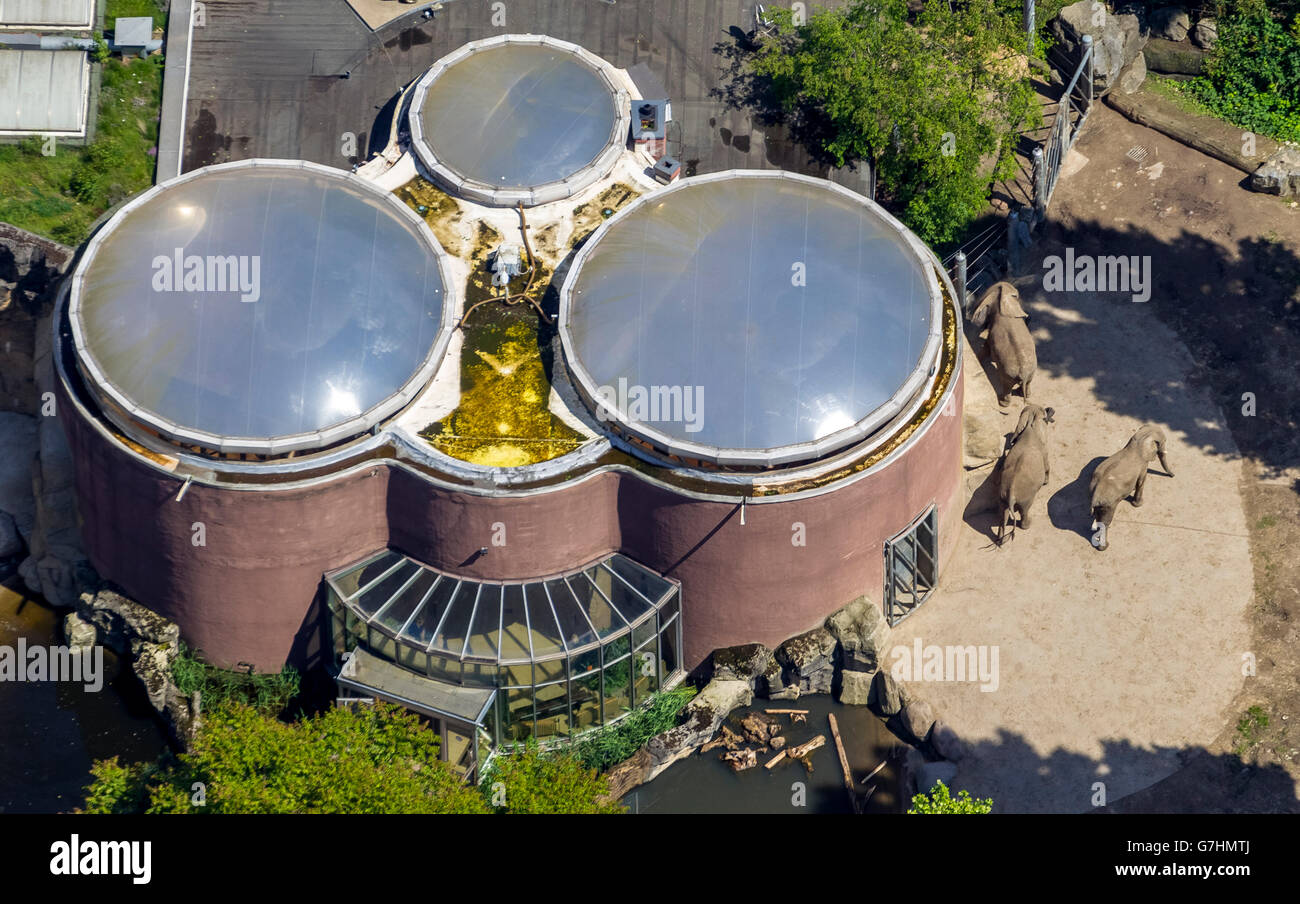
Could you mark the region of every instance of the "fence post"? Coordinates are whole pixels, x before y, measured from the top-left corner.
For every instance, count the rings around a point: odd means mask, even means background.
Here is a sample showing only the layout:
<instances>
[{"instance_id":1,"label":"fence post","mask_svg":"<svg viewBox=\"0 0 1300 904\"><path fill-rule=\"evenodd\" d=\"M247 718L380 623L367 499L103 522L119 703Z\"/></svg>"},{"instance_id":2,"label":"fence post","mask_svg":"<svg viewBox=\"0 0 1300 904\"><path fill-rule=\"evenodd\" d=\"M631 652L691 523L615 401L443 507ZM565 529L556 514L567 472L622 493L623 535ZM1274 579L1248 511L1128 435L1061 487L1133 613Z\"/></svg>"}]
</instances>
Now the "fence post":
<instances>
[{"instance_id":1,"label":"fence post","mask_svg":"<svg viewBox=\"0 0 1300 904\"><path fill-rule=\"evenodd\" d=\"M958 250L956 257L956 287L960 309L964 315L968 313L967 292L967 259L964 251Z\"/></svg>"},{"instance_id":2,"label":"fence post","mask_svg":"<svg viewBox=\"0 0 1300 904\"><path fill-rule=\"evenodd\" d=\"M1018 271L1020 267L1020 258L1019 211L1011 211L1007 220L1007 279L1013 277Z\"/></svg>"},{"instance_id":3,"label":"fence post","mask_svg":"<svg viewBox=\"0 0 1300 904\"><path fill-rule=\"evenodd\" d=\"M1094 73L1094 41L1093 36L1089 34L1084 34L1082 40L1085 57L1085 65L1088 85L1087 94L1088 107L1090 108L1092 103L1094 91L1093 81Z\"/></svg>"},{"instance_id":4,"label":"fence post","mask_svg":"<svg viewBox=\"0 0 1300 904\"><path fill-rule=\"evenodd\" d=\"M1036 39L1036 17L1035 0L1024 0L1024 25L1027 35L1027 56L1032 57L1035 51Z\"/></svg>"},{"instance_id":5,"label":"fence post","mask_svg":"<svg viewBox=\"0 0 1300 904\"><path fill-rule=\"evenodd\" d=\"M1047 177L1043 150L1041 145L1034 148L1032 156L1033 166L1034 206L1036 217L1041 221L1045 216L1047 201L1046 195Z\"/></svg>"}]
</instances>

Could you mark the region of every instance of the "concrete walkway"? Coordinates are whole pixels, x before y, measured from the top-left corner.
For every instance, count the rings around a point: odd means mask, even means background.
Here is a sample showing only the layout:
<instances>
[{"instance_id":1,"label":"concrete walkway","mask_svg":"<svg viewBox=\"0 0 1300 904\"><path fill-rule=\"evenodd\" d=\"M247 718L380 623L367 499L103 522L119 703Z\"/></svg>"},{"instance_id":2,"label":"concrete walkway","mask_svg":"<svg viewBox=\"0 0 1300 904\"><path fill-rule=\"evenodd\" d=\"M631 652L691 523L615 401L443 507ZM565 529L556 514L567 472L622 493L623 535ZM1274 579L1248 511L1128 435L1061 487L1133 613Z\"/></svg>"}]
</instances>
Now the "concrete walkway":
<instances>
[{"instance_id":1,"label":"concrete walkway","mask_svg":"<svg viewBox=\"0 0 1300 904\"><path fill-rule=\"evenodd\" d=\"M970 504L959 545L933 598L893 632L896 644L997 645L1001 679L997 691L982 692L976 683L925 683L917 689L975 750L962 765L955 785L994 799L1000 812L1079 812L1092 808L1095 782L1103 782L1110 802L1146 787L1179 769L1191 753L1210 744L1229 718L1228 708L1242 684L1241 655L1250 648L1246 614L1254 596L1246 523L1238 490L1242 465L1216 404L1186 380L1193 363L1184 347L1147 306L1116 294L1043 292L1038 275L1017 281L1038 346L1039 370L1032 387L1034 402L1057 409L1051 436L1051 478L1034 502L1035 523L1000 549L990 546L995 513ZM1097 462L1121 448L1135 429L1147 420L1187 429L1169 429L1169 459L1177 479L1151 473L1142 509L1123 503L1111 528L1109 550L1101 554L1089 546L1088 479ZM988 381L972 356L967 376L968 417L997 409ZM989 478L991 468L968 472L968 494ZM1005 417L1005 431L1012 430L1022 402L1016 395ZM1124 403L1116 401L1115 386L1129 386ZM1061 253L1059 248L1039 247L1038 254ZM1037 259L1026 272L1042 274Z\"/></svg>"}]
</instances>

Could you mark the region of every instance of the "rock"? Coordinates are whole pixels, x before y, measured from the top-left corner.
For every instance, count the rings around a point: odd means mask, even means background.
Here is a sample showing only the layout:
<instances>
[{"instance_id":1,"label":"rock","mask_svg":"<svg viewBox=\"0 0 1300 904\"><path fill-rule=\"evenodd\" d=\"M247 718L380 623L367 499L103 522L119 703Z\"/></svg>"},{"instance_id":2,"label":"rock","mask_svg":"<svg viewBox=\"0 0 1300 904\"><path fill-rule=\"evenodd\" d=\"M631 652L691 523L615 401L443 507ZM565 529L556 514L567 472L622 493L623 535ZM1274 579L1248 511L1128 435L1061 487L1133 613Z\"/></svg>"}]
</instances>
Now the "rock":
<instances>
[{"instance_id":1,"label":"rock","mask_svg":"<svg viewBox=\"0 0 1300 904\"><path fill-rule=\"evenodd\" d=\"M755 750L746 748L746 749L725 752L721 756L722 761L726 763L736 772L743 771L757 766L757 755Z\"/></svg>"},{"instance_id":2,"label":"rock","mask_svg":"<svg viewBox=\"0 0 1300 904\"><path fill-rule=\"evenodd\" d=\"M65 642L73 653L81 653L94 647L97 643L97 629L93 624L84 620L75 612L70 612L64 618L63 627Z\"/></svg>"},{"instance_id":3,"label":"rock","mask_svg":"<svg viewBox=\"0 0 1300 904\"><path fill-rule=\"evenodd\" d=\"M1080 59L1083 35L1091 35L1094 43L1094 66L1096 94L1101 96L1113 88L1122 70L1128 66L1145 45L1147 40L1138 17L1132 13L1106 14L1104 7L1090 0L1081 0L1062 9L1049 25L1063 52L1071 60Z\"/></svg>"},{"instance_id":4,"label":"rock","mask_svg":"<svg viewBox=\"0 0 1300 904\"><path fill-rule=\"evenodd\" d=\"M771 738L770 743L771 748L778 751L782 749L786 746L787 742L785 738L781 736L778 736Z\"/></svg>"},{"instance_id":5,"label":"rock","mask_svg":"<svg viewBox=\"0 0 1300 904\"><path fill-rule=\"evenodd\" d=\"M131 654L133 641L164 645L178 651L179 629L176 624L138 603L111 590L105 589L94 594L82 593L77 604L77 613L82 619L95 625L99 632L99 642L122 655Z\"/></svg>"},{"instance_id":6,"label":"rock","mask_svg":"<svg viewBox=\"0 0 1300 904\"><path fill-rule=\"evenodd\" d=\"M1195 44L1202 49L1208 51L1213 49L1217 42L1217 22L1211 18L1203 18L1196 25L1192 33L1192 39Z\"/></svg>"},{"instance_id":7,"label":"rock","mask_svg":"<svg viewBox=\"0 0 1300 904\"><path fill-rule=\"evenodd\" d=\"M711 657L714 678L725 680L740 680L750 682L765 675L773 659L772 650L761 644L753 643L714 650Z\"/></svg>"},{"instance_id":8,"label":"rock","mask_svg":"<svg viewBox=\"0 0 1300 904\"><path fill-rule=\"evenodd\" d=\"M838 641L843 670L867 673L876 671L889 642L890 630L881 608L865 596L861 596L831 615L825 623L826 630Z\"/></svg>"},{"instance_id":9,"label":"rock","mask_svg":"<svg viewBox=\"0 0 1300 904\"><path fill-rule=\"evenodd\" d=\"M1300 148L1284 145L1271 155L1250 177L1250 188L1255 191L1286 197L1300 194Z\"/></svg>"},{"instance_id":10,"label":"rock","mask_svg":"<svg viewBox=\"0 0 1300 904\"><path fill-rule=\"evenodd\" d=\"M1147 70L1163 74L1200 75L1205 69L1206 52L1188 43L1182 43L1153 38L1148 41L1143 51Z\"/></svg>"},{"instance_id":11,"label":"rock","mask_svg":"<svg viewBox=\"0 0 1300 904\"><path fill-rule=\"evenodd\" d=\"M905 704L900 714L900 719L903 727L918 742L925 742L935 722L935 717L932 707L926 702L919 700L915 700Z\"/></svg>"},{"instance_id":12,"label":"rock","mask_svg":"<svg viewBox=\"0 0 1300 904\"><path fill-rule=\"evenodd\" d=\"M14 517L7 512L0 511L0 559L7 559L17 557L24 552L25 546Z\"/></svg>"},{"instance_id":13,"label":"rock","mask_svg":"<svg viewBox=\"0 0 1300 904\"><path fill-rule=\"evenodd\" d=\"M756 684L756 688L770 699L778 699L774 695L781 694L787 687L784 679L783 670L780 664L773 658L769 662L763 674Z\"/></svg>"},{"instance_id":14,"label":"rock","mask_svg":"<svg viewBox=\"0 0 1300 904\"><path fill-rule=\"evenodd\" d=\"M917 793L929 793L940 780L952 791L953 783L957 773L957 768L955 764L945 761L923 762L915 772Z\"/></svg>"},{"instance_id":15,"label":"rock","mask_svg":"<svg viewBox=\"0 0 1300 904\"><path fill-rule=\"evenodd\" d=\"M889 674L882 670L875 673L873 678L869 703L877 714L885 718L891 717L898 714L906 703L905 693L902 686Z\"/></svg>"},{"instance_id":16,"label":"rock","mask_svg":"<svg viewBox=\"0 0 1300 904\"><path fill-rule=\"evenodd\" d=\"M749 712L741 721L740 726L747 741L760 747L766 748L771 738L777 735L781 728L779 721L765 714L757 712Z\"/></svg>"},{"instance_id":17,"label":"rock","mask_svg":"<svg viewBox=\"0 0 1300 904\"><path fill-rule=\"evenodd\" d=\"M936 752L945 759L954 762L961 762L969 753L968 747L948 724L940 720L935 722L930 733L930 743Z\"/></svg>"},{"instance_id":18,"label":"rock","mask_svg":"<svg viewBox=\"0 0 1300 904\"><path fill-rule=\"evenodd\" d=\"M867 705L870 699L874 676L871 672L847 671L841 671L840 703L848 705Z\"/></svg>"},{"instance_id":19,"label":"rock","mask_svg":"<svg viewBox=\"0 0 1300 904\"><path fill-rule=\"evenodd\" d=\"M801 691L797 685L792 685L778 692L769 694L768 699L776 701L794 701L799 699Z\"/></svg>"},{"instance_id":20,"label":"rock","mask_svg":"<svg viewBox=\"0 0 1300 904\"><path fill-rule=\"evenodd\" d=\"M1152 37L1177 42L1186 41L1191 27L1191 19L1186 9L1179 6L1167 6L1153 11L1149 17L1149 29Z\"/></svg>"},{"instance_id":21,"label":"rock","mask_svg":"<svg viewBox=\"0 0 1300 904\"><path fill-rule=\"evenodd\" d=\"M1121 72L1117 86L1119 91L1125 94L1133 94L1141 88L1147 77L1147 69L1145 59L1145 53L1139 53L1129 65Z\"/></svg>"},{"instance_id":22,"label":"rock","mask_svg":"<svg viewBox=\"0 0 1300 904\"><path fill-rule=\"evenodd\" d=\"M801 693L827 693L831 691L834 675L834 654L837 644L836 638L824 628L817 628L787 640L776 649L775 658L785 668L786 678L790 684L796 685Z\"/></svg>"}]
</instances>

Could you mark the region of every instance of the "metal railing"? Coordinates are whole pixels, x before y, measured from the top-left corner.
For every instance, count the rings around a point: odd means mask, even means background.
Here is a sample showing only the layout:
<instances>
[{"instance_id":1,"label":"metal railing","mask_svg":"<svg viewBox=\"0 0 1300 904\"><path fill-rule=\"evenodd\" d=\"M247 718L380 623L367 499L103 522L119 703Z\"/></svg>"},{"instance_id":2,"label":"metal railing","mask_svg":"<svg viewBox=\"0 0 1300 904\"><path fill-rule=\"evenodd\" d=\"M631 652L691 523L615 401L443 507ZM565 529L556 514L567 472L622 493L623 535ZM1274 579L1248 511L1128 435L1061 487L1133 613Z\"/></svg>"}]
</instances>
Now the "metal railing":
<instances>
[{"instance_id":1,"label":"metal railing","mask_svg":"<svg viewBox=\"0 0 1300 904\"><path fill-rule=\"evenodd\" d=\"M1041 221L1044 217L1059 179L1061 166L1067 153L1076 141L1091 109L1094 97L1094 48L1092 36L1084 35L1082 39L1083 52L1061 97L1051 129L1044 144L1033 151L1034 206L1036 218Z\"/></svg>"}]
</instances>

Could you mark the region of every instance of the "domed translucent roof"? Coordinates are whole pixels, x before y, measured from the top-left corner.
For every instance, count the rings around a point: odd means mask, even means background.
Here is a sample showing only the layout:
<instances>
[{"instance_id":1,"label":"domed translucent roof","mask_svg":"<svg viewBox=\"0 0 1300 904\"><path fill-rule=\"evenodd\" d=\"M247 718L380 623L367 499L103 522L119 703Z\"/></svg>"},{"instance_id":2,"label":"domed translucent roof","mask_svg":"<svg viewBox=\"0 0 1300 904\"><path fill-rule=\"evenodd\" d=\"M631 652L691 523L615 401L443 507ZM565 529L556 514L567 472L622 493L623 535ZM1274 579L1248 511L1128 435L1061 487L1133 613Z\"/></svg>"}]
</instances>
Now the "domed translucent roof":
<instances>
[{"instance_id":1,"label":"domed translucent roof","mask_svg":"<svg viewBox=\"0 0 1300 904\"><path fill-rule=\"evenodd\" d=\"M505 35L468 44L438 61L422 78L412 97L412 141L421 160L447 187L468 198L490 204L538 204L567 197L606 175L622 152L629 134L630 110L628 97L609 64L576 45L542 36Z\"/></svg>"},{"instance_id":2,"label":"domed translucent roof","mask_svg":"<svg viewBox=\"0 0 1300 904\"><path fill-rule=\"evenodd\" d=\"M320 446L358 434L405 405L431 377L445 349L454 315L439 245L419 218L391 195L350 174L320 166L289 161L247 161L195 171L150 190L119 211L89 244L74 281L69 315L81 367L112 418L215 451L271 454Z\"/></svg>"},{"instance_id":3,"label":"domed translucent roof","mask_svg":"<svg viewBox=\"0 0 1300 904\"><path fill-rule=\"evenodd\" d=\"M910 232L868 199L823 180L772 171L737 171L688 179L643 197L604 224L577 255L561 294L561 335L577 381L598 415L670 453L728 465L773 465L818 457L866 437L893 418L922 387L940 350L942 294L927 251Z\"/></svg>"}]
</instances>

